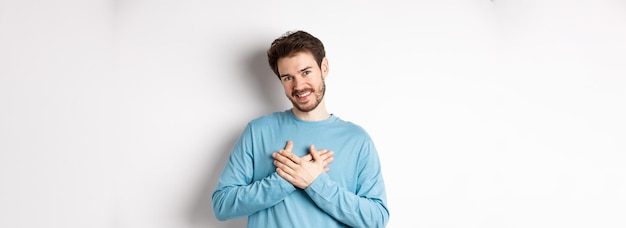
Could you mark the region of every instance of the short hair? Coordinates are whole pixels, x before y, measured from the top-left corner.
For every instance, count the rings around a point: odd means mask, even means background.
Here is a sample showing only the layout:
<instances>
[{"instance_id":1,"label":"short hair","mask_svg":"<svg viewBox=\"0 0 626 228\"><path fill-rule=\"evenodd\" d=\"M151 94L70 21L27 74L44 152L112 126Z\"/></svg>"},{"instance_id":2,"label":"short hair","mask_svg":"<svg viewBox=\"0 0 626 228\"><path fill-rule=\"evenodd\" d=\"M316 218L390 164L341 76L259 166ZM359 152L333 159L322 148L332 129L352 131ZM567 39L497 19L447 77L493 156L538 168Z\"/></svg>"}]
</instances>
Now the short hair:
<instances>
[{"instance_id":1,"label":"short hair","mask_svg":"<svg viewBox=\"0 0 626 228\"><path fill-rule=\"evenodd\" d=\"M313 55L319 67L321 67L322 60L325 56L325 50L323 44L319 39L304 31L299 30L297 31L290 31L285 33L281 36L273 41L267 52L268 60L270 67L280 80L280 76L278 70L278 61L280 58L289 57L301 52L308 52Z\"/></svg>"}]
</instances>

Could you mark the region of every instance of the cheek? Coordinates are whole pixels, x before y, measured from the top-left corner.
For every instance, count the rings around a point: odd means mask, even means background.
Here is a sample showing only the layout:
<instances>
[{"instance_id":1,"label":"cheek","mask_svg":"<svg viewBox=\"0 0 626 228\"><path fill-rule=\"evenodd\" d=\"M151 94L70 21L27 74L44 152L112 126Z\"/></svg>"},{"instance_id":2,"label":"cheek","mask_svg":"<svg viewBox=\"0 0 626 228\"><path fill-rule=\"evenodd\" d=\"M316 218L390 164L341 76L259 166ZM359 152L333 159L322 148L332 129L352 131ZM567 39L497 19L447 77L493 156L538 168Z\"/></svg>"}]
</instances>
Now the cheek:
<instances>
[{"instance_id":1,"label":"cheek","mask_svg":"<svg viewBox=\"0 0 626 228\"><path fill-rule=\"evenodd\" d=\"M289 92L291 90L292 86L289 84L282 84L283 89L285 92Z\"/></svg>"}]
</instances>

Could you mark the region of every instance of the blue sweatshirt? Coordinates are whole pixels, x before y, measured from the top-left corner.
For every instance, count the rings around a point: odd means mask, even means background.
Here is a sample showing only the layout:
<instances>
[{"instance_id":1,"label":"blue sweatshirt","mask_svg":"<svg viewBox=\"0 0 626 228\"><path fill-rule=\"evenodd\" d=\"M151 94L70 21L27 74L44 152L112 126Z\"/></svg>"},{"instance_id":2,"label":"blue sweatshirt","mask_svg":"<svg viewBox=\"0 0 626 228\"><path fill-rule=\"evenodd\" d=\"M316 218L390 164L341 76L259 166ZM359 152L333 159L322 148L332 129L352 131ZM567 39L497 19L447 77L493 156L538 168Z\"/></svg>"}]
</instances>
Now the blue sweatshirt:
<instances>
[{"instance_id":1,"label":"blue sweatshirt","mask_svg":"<svg viewBox=\"0 0 626 228\"><path fill-rule=\"evenodd\" d=\"M277 227L319 228L346 227L385 227L390 216L387 208L385 188L379 158L373 142L364 129L359 126L341 119L333 115L328 119L321 121L305 121L298 118L289 110L261 117L249 122L237 142L221 175L216 188L212 195L214 213L219 220L228 220L248 216L248 227L270 228ZM303 156L309 153L309 147L312 143L318 149L334 150L334 157L328 172L320 174L314 182L304 190L297 188L277 174L271 154L284 148L288 140L293 140L293 153L299 156Z\"/></svg>"}]
</instances>

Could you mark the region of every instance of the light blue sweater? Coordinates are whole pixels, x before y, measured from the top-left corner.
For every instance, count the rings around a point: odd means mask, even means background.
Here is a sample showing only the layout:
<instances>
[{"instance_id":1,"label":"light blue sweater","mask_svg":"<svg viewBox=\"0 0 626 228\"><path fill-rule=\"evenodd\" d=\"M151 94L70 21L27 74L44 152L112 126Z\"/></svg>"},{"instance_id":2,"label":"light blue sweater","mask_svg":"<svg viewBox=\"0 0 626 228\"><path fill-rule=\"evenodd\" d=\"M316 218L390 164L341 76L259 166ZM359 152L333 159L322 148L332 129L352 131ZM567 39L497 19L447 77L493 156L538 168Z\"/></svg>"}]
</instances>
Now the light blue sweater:
<instances>
[{"instance_id":1,"label":"light blue sweater","mask_svg":"<svg viewBox=\"0 0 626 228\"><path fill-rule=\"evenodd\" d=\"M248 227L270 228L274 227L287 228L295 227L300 228L313 227L317 228L348 227L385 227L389 218L389 212L387 208L385 188L379 158L375 147L370 137L363 128L332 115L329 119L321 121L304 121L297 118L290 109L258 118L248 124L237 142L222 173L212 197L214 213L219 220L227 220L248 216ZM309 153L309 145L314 144L317 149L325 149L334 151L334 160L329 166L329 172L323 173L305 190L298 189L277 174L271 154L285 147L287 140L293 140L294 146L292 152L300 157Z\"/></svg>"}]
</instances>

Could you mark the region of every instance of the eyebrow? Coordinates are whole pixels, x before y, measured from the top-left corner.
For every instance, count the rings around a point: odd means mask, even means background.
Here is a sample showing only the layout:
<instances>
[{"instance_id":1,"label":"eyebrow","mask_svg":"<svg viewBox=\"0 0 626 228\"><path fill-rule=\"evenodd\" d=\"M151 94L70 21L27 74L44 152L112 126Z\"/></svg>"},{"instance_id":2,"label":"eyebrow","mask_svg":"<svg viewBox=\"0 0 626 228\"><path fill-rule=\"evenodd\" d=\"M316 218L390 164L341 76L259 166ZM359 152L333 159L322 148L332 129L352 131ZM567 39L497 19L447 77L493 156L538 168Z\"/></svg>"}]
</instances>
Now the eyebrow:
<instances>
[{"instance_id":1,"label":"eyebrow","mask_svg":"<svg viewBox=\"0 0 626 228\"><path fill-rule=\"evenodd\" d=\"M303 72L312 68L311 66L308 66L298 71L298 73L299 73ZM293 76L289 74L284 74L280 76L281 78L284 77L289 76Z\"/></svg>"}]
</instances>

